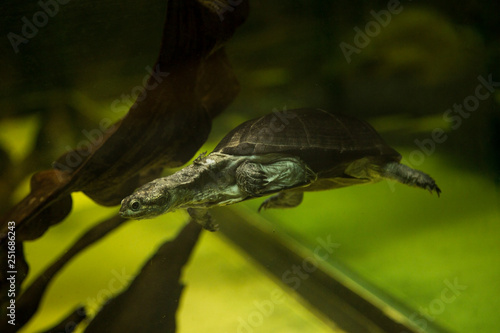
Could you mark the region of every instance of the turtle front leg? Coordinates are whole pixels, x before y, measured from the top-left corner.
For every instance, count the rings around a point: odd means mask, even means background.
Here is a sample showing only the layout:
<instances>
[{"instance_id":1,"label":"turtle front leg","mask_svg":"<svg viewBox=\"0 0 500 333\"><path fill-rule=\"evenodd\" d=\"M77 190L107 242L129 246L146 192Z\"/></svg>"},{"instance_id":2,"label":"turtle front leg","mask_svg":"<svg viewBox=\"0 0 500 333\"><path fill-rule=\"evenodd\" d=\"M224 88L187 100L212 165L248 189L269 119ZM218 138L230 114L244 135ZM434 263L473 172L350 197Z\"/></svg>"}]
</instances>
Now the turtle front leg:
<instances>
[{"instance_id":1,"label":"turtle front leg","mask_svg":"<svg viewBox=\"0 0 500 333\"><path fill-rule=\"evenodd\" d=\"M274 158L260 162L254 161L246 161L239 166L236 170L236 182L239 188L250 196L257 197L287 189L306 185L315 180L317 176L303 161L298 158L286 156L287 157Z\"/></svg>"},{"instance_id":2,"label":"turtle front leg","mask_svg":"<svg viewBox=\"0 0 500 333\"><path fill-rule=\"evenodd\" d=\"M263 209L276 208L292 208L298 206L302 202L303 198L303 192L284 191L272 196L264 201L260 206L258 210L259 212Z\"/></svg>"},{"instance_id":3,"label":"turtle front leg","mask_svg":"<svg viewBox=\"0 0 500 333\"><path fill-rule=\"evenodd\" d=\"M212 232L216 231L219 229L219 225L215 223L211 215L207 209L193 208L188 208L187 210L192 219L198 223L205 229Z\"/></svg>"}]
</instances>

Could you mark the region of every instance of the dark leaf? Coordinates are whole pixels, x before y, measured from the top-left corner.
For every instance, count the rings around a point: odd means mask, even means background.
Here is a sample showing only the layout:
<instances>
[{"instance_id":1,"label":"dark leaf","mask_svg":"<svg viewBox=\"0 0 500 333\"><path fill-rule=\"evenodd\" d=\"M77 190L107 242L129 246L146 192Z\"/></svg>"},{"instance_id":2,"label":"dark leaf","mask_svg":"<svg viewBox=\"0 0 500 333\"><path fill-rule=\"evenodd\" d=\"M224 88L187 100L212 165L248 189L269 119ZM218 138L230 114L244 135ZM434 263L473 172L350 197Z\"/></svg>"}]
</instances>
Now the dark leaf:
<instances>
[{"instance_id":1,"label":"dark leaf","mask_svg":"<svg viewBox=\"0 0 500 333\"><path fill-rule=\"evenodd\" d=\"M177 167L187 162L205 141L211 128L211 119L222 111L234 98L238 92L238 83L230 68L222 45L233 35L235 30L245 19L248 12L248 4L245 0L233 6L229 1L187 0L168 1L166 20L159 59L152 71L144 91L125 117L113 126L89 149L69 151L55 163L55 169L40 172L35 175L30 194L20 202L0 221L0 241L4 241L7 221L16 221L19 231L18 240L34 239L41 236L49 226L62 220L71 210L70 194L75 191L81 191L100 204L109 206L117 204L145 179L140 176L165 167Z\"/></svg>"},{"instance_id":2,"label":"dark leaf","mask_svg":"<svg viewBox=\"0 0 500 333\"><path fill-rule=\"evenodd\" d=\"M114 216L106 220L93 227L87 231L60 257L53 263L28 287L24 290L17 302L17 321L16 326L21 327L31 318L38 309L40 303L45 291L53 279L69 261L75 257L79 253L117 228L127 221L119 216Z\"/></svg>"},{"instance_id":3,"label":"dark leaf","mask_svg":"<svg viewBox=\"0 0 500 333\"><path fill-rule=\"evenodd\" d=\"M186 264L202 229L200 225L192 221L184 227L184 228L174 240L165 242L158 250L146 263L139 274L125 291L109 301L96 316L86 329L85 333L105 332L109 333L134 332L146 332L150 333L161 332L175 332L176 326L175 316L183 287L179 281L183 268Z\"/></svg>"},{"instance_id":4,"label":"dark leaf","mask_svg":"<svg viewBox=\"0 0 500 333\"><path fill-rule=\"evenodd\" d=\"M41 236L49 226L59 222L65 218L71 209L71 198L69 194L66 190L66 185L70 179L70 174L59 170L46 170L34 174L31 179L31 193L15 206L5 218L2 222L2 227L0 231L0 236L2 240L6 237L8 221L12 221L16 222L16 239L19 241L34 239ZM33 221L28 228L23 221L33 220ZM31 219L36 216L36 219Z\"/></svg>"},{"instance_id":5,"label":"dark leaf","mask_svg":"<svg viewBox=\"0 0 500 333\"><path fill-rule=\"evenodd\" d=\"M163 33L161 50L158 62L164 70L171 70L172 64L195 61L201 56L205 56L216 50L234 34L236 28L245 22L249 10L248 5L248 1L242 0L236 5L232 5L233 0L187 0L183 1L169 1L167 13L166 21L171 23L165 25Z\"/></svg>"}]
</instances>

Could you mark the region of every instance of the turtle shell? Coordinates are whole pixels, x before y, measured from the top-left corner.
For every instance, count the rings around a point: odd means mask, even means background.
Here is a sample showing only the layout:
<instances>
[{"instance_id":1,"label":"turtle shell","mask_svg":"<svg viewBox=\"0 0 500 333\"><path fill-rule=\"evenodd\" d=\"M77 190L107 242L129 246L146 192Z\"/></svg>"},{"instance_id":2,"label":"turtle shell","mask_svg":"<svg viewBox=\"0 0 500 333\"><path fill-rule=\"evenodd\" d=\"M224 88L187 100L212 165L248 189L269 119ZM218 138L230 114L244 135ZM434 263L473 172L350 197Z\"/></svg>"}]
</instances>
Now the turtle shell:
<instances>
[{"instance_id":1,"label":"turtle shell","mask_svg":"<svg viewBox=\"0 0 500 333\"><path fill-rule=\"evenodd\" d=\"M390 161L400 161L401 155L386 144L376 131L366 122L351 116L330 113L321 109L299 109L273 113L242 123L223 138L213 151L232 155L245 156L261 155L274 153L291 155L301 158L314 171L320 175L327 173L331 176L337 176L333 172L340 176L347 165L356 160L363 158L371 158L372 163L382 165Z\"/></svg>"}]
</instances>

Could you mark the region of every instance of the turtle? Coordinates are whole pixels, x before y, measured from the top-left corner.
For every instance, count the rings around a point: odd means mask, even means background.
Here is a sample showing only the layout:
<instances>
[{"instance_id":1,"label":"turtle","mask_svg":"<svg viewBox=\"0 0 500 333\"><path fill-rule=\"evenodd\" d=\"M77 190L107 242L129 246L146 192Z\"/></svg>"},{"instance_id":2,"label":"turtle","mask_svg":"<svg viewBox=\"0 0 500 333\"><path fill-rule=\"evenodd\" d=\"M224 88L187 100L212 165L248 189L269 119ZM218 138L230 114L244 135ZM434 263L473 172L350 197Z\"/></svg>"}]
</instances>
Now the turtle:
<instances>
[{"instance_id":1,"label":"turtle","mask_svg":"<svg viewBox=\"0 0 500 333\"><path fill-rule=\"evenodd\" d=\"M202 153L188 166L166 177L156 179L140 187L121 201L120 216L127 218L138 219L151 218L178 209L186 209L192 218L208 230L213 231L218 229L207 210L212 207L234 204L246 200L271 195L260 206L258 210L276 208L294 208L302 202L304 192L334 189L359 184L373 183L385 179L391 179L404 184L433 191L439 196L441 192L434 179L425 173L400 163L402 156L385 142L372 126L362 120L352 116L310 108L276 112L242 123L227 134L210 154Z\"/></svg>"}]
</instances>

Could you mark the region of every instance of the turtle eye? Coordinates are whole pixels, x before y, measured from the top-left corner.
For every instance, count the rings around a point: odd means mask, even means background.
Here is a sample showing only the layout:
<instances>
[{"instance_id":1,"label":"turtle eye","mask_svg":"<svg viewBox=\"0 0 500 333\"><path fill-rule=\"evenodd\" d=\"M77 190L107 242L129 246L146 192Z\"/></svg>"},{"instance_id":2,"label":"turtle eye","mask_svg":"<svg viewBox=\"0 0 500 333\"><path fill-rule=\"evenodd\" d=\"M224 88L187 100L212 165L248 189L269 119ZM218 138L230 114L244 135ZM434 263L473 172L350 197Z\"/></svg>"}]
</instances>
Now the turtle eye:
<instances>
[{"instance_id":1,"label":"turtle eye","mask_svg":"<svg viewBox=\"0 0 500 333\"><path fill-rule=\"evenodd\" d=\"M140 207L140 203L136 200L135 200L131 202L130 206L133 211L137 211Z\"/></svg>"}]
</instances>

